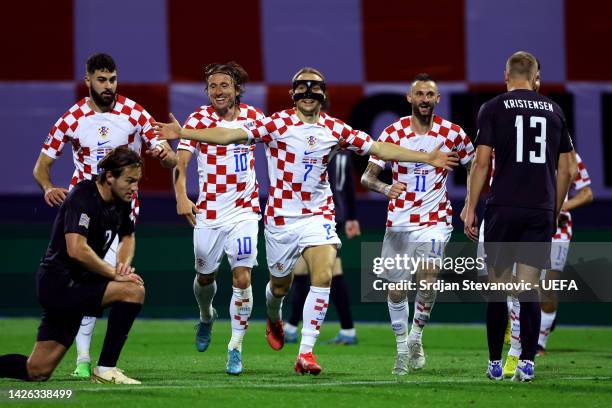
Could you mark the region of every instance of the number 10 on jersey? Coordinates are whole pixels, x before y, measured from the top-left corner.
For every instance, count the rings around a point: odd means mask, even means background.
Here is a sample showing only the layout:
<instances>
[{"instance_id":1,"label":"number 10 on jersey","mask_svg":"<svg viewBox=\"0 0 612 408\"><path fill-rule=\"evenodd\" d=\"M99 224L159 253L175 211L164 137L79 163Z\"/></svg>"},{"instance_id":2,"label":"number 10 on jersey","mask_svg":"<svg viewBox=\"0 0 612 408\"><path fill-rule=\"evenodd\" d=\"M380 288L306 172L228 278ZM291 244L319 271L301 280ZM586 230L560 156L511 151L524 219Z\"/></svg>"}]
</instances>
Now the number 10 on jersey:
<instances>
[{"instance_id":1,"label":"number 10 on jersey","mask_svg":"<svg viewBox=\"0 0 612 408\"><path fill-rule=\"evenodd\" d=\"M236 153L234 154L235 162L235 172L239 172L247 170L247 163L248 159L247 157L247 153Z\"/></svg>"}]
</instances>

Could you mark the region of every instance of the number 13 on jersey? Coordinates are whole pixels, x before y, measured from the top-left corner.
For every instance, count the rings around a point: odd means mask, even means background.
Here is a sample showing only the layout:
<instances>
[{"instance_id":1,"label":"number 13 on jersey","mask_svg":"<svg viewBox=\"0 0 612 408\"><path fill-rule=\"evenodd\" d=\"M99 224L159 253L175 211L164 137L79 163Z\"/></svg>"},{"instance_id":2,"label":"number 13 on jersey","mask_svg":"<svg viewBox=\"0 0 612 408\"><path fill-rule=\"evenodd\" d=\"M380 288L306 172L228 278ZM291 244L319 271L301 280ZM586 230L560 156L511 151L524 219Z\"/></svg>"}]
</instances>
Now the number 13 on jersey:
<instances>
[{"instance_id":1,"label":"number 13 on jersey","mask_svg":"<svg viewBox=\"0 0 612 408\"><path fill-rule=\"evenodd\" d=\"M546 162L546 117L532 116L530 118L530 128L535 128L539 127L539 135L535 136L535 142L539 144L539 152L533 151L529 151L529 162L531 163L542 164ZM524 134L523 125L523 115L517 115L515 120L516 134L516 162L523 162L523 132Z\"/></svg>"}]
</instances>

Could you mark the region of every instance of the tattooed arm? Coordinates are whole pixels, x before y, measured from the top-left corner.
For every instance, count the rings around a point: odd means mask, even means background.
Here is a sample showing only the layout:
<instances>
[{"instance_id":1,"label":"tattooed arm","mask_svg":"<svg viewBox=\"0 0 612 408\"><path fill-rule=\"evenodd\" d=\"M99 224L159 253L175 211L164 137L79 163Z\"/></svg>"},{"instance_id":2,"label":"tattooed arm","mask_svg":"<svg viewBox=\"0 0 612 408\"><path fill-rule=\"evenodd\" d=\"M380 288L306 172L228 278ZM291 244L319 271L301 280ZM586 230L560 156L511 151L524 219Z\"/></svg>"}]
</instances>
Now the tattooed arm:
<instances>
[{"instance_id":1,"label":"tattooed arm","mask_svg":"<svg viewBox=\"0 0 612 408\"><path fill-rule=\"evenodd\" d=\"M406 186L402 183L395 183L392 185L387 184L379 180L378 177L383 168L374 163L370 162L367 167L361 178L361 184L367 189L378 192L392 199L397 198L402 192L406 190Z\"/></svg>"}]
</instances>

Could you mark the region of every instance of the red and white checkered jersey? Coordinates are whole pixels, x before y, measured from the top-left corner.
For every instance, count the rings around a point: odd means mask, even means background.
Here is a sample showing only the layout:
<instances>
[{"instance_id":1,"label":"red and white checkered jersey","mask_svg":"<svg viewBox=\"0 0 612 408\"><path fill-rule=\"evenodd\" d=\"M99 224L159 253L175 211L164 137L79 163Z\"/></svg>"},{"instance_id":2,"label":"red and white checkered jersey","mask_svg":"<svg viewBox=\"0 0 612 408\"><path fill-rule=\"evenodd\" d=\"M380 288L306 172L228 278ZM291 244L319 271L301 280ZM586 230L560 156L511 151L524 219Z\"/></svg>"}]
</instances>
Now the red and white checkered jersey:
<instances>
[{"instance_id":1,"label":"red and white checkered jersey","mask_svg":"<svg viewBox=\"0 0 612 408\"><path fill-rule=\"evenodd\" d=\"M254 145L232 144L225 146L203 143L191 140L181 139L178 148L192 152L197 152L197 156L200 191L197 206L202 211L196 215L197 227L205 226L212 227L235 223L247 219L259 219L260 207L255 169ZM244 125L264 117L263 113L257 108L241 103L239 115L235 121L226 121L219 117L212 106L202 106L190 115L186 121L184 127L190 129L200 129L217 127L240 128Z\"/></svg>"},{"instance_id":2,"label":"red and white checkered jersey","mask_svg":"<svg viewBox=\"0 0 612 408\"><path fill-rule=\"evenodd\" d=\"M73 152L73 159L75 170L70 182L70 189L79 182L86 179L91 179L98 173L97 164L103 157L113 149L120 146L126 146L140 154L143 141L147 149L153 148L162 142L155 137L152 127L153 118L144 108L132 100L121 95L117 95L115 105L112 111L103 113L94 111L87 103L89 97L83 98L62 115L51 129L42 148L42 153L56 160L61 154L67 142L71 143ZM139 211L139 202L136 194L132 201L132 213L135 219Z\"/></svg>"},{"instance_id":3,"label":"red and white checkered jersey","mask_svg":"<svg viewBox=\"0 0 612 408\"><path fill-rule=\"evenodd\" d=\"M283 226L309 216L321 216L334 221L334 205L328 180L327 167L332 153L337 149L348 149L362 155L368 153L374 142L366 133L355 130L341 121L322 112L317 123L311 124L302 122L294 109L289 109L244 126L250 141L265 143L270 183L268 203L265 213L266 225Z\"/></svg>"},{"instance_id":4,"label":"red and white checkered jersey","mask_svg":"<svg viewBox=\"0 0 612 408\"><path fill-rule=\"evenodd\" d=\"M151 149L161 142L156 138L152 129L152 117L145 109L135 102L121 95L117 95L115 106L111 112L96 112L87 105L88 97L79 101L61 116L49 132L42 149L43 153L54 159L60 156L67 142L71 142L75 169L70 184L72 186L85 179L90 179L98 173L97 164L103 157L113 149L120 146L126 146L139 153L143 142L147 149Z\"/></svg>"},{"instance_id":5,"label":"red and white checkered jersey","mask_svg":"<svg viewBox=\"0 0 612 408\"><path fill-rule=\"evenodd\" d=\"M448 171L443 169L434 167L424 163L400 162L392 162L393 181L405 184L407 188L398 198L389 200L388 211L387 228L410 231L438 224L452 225L452 210L446 187ZM462 128L438 116L434 116L432 129L426 135L418 135L410 128L411 116L401 118L387 127L381 134L378 141L392 143L411 150L429 152L442 143L441 151L449 152L454 151L458 154L461 164L466 165L474 156L474 147ZM375 157L371 157L369 161L384 168L385 162Z\"/></svg>"},{"instance_id":6,"label":"red and white checkered jersey","mask_svg":"<svg viewBox=\"0 0 612 408\"><path fill-rule=\"evenodd\" d=\"M576 154L577 163L578 167L578 172L575 179L570 187L570 191L572 190L577 191L591 184L591 180L585 165L578 154ZM567 224L561 228L558 227L556 232L553 238L555 240L570 241L573 233L572 228L572 223L571 214L567 211L563 211L560 213L568 218ZM567 202L567 196L566 199Z\"/></svg>"}]
</instances>

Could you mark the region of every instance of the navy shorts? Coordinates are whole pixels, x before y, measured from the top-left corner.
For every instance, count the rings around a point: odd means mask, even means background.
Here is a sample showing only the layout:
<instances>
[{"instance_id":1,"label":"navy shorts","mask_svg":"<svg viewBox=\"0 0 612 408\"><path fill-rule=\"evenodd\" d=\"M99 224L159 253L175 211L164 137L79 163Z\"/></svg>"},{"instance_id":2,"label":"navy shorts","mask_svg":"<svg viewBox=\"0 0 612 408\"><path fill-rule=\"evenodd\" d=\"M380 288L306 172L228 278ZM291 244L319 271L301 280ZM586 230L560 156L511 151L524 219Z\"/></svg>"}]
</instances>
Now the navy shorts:
<instances>
[{"instance_id":1,"label":"navy shorts","mask_svg":"<svg viewBox=\"0 0 612 408\"><path fill-rule=\"evenodd\" d=\"M39 301L43 309L42 319L38 329L37 341L54 340L68 348L72 345L78 331L83 316L101 316L103 311L102 304L103 296L107 286L110 281L102 277L79 282L74 281L70 277L40 268L37 275L37 292Z\"/></svg>"},{"instance_id":2,"label":"navy shorts","mask_svg":"<svg viewBox=\"0 0 612 408\"><path fill-rule=\"evenodd\" d=\"M485 252L487 256L487 263L499 270L510 267L516 262L542 269L550 269L550 253L552 236L556 230L556 225L553 211L549 210L517 207L491 205L485 208L484 220L485 224L484 237Z\"/></svg>"}]
</instances>

